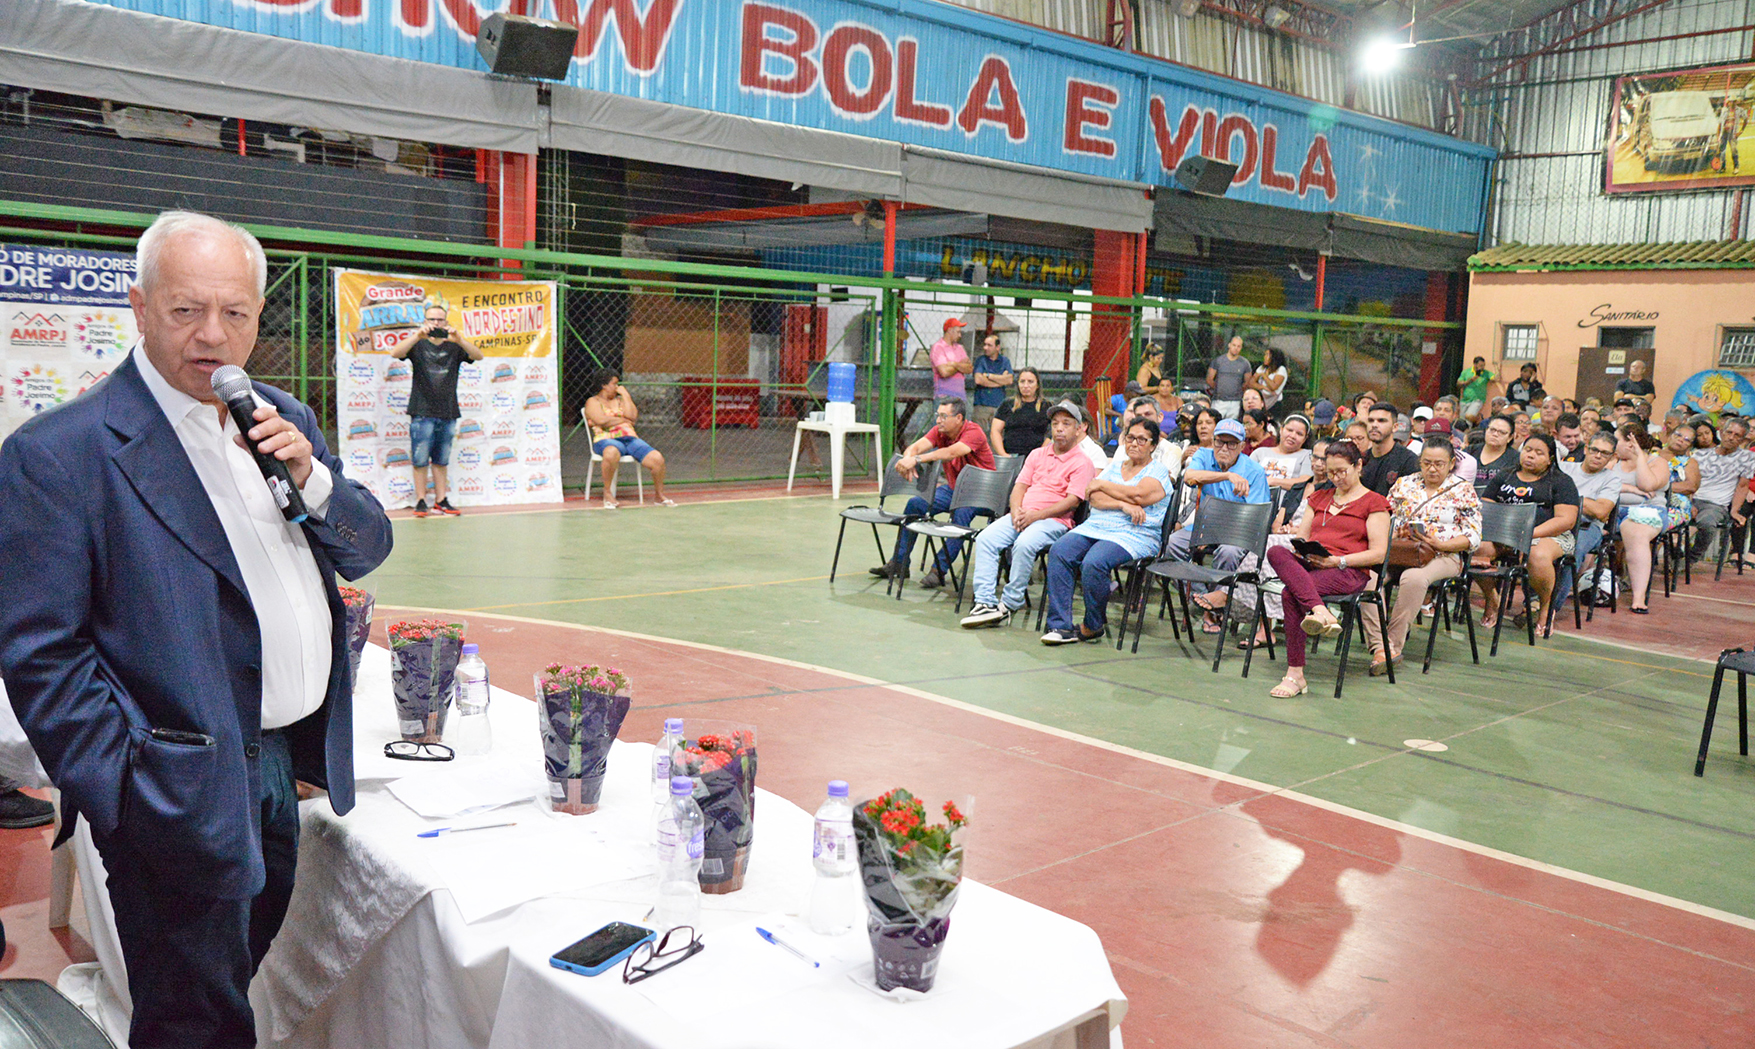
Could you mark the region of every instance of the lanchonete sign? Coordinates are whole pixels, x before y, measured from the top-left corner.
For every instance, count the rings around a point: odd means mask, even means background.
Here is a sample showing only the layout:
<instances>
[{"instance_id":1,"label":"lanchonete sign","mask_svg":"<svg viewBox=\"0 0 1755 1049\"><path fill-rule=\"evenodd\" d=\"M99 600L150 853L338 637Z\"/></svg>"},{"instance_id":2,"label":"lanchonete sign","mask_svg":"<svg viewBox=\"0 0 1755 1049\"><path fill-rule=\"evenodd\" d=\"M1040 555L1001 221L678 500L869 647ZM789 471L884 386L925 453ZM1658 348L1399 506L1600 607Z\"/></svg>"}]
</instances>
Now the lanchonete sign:
<instances>
[{"instance_id":1,"label":"lanchonete sign","mask_svg":"<svg viewBox=\"0 0 1755 1049\"><path fill-rule=\"evenodd\" d=\"M569 83L587 89L1127 181L1166 184L1180 159L1195 152L1238 164L1230 197L1282 206L1349 213L1452 231L1477 230L1492 149L929 0L510 0L512 10L578 24L581 29ZM473 45L482 17L507 7L507 0L145 0L98 0L113 6L316 43L472 69L485 68Z\"/></svg>"}]
</instances>

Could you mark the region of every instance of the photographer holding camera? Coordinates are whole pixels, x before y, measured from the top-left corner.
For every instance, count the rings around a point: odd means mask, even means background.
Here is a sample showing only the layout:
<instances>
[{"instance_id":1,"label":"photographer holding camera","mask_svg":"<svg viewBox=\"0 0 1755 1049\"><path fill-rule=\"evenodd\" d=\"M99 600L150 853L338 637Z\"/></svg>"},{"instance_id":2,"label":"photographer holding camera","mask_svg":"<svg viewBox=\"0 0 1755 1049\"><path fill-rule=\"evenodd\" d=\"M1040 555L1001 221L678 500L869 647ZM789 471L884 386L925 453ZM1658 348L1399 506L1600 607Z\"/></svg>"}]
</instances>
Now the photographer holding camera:
<instances>
[{"instance_id":1,"label":"photographer holding camera","mask_svg":"<svg viewBox=\"0 0 1755 1049\"><path fill-rule=\"evenodd\" d=\"M447 466L460 412L456 393L461 365L465 359L480 361L484 355L475 345L447 325L447 309L441 304L428 304L423 325L406 336L390 351L393 358L410 360L413 384L408 405L410 449L417 499L413 516L426 517L429 511L425 497L427 486L427 468L430 460L433 476L434 510L448 516L460 515L447 498Z\"/></svg>"}]
</instances>

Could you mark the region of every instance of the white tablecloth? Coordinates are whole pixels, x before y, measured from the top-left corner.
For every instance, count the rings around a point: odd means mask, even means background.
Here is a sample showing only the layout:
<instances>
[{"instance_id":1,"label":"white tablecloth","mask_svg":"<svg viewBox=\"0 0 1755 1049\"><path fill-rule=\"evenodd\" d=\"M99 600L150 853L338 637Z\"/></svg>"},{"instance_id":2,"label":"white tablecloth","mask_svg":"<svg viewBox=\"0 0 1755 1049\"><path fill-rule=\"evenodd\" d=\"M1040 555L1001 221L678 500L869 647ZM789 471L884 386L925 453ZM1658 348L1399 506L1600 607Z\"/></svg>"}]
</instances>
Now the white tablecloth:
<instances>
[{"instance_id":1,"label":"white tablecloth","mask_svg":"<svg viewBox=\"0 0 1755 1049\"><path fill-rule=\"evenodd\" d=\"M435 766L386 760L382 744L396 737L386 651L373 645L363 661L356 699L358 806L340 819L322 802L306 802L297 885L288 918L251 989L262 1045L431 1049L548 1046L819 1048L896 1045L959 1047L1089 1046L1106 1026L1116 1045L1126 1004L1096 935L1088 927L966 879L932 995L906 1004L882 998L848 977L871 963L863 929L834 939L812 937L798 916L809 898L811 816L785 800L758 789L757 824L745 889L703 900L704 952L675 969L631 988L615 972L588 979L550 967L548 956L609 920L640 922L655 898L656 874L646 833L653 812L648 780L649 744L615 744L600 810L588 816L557 816L547 811L534 704L496 688L491 710L496 743L492 755ZM424 820L388 791L389 780L434 768L466 769L494 762L528 770L534 800L456 819ZM753 935L756 922L786 934L824 962L815 971ZM519 826L430 839L415 837L421 828L508 820Z\"/></svg>"}]
</instances>

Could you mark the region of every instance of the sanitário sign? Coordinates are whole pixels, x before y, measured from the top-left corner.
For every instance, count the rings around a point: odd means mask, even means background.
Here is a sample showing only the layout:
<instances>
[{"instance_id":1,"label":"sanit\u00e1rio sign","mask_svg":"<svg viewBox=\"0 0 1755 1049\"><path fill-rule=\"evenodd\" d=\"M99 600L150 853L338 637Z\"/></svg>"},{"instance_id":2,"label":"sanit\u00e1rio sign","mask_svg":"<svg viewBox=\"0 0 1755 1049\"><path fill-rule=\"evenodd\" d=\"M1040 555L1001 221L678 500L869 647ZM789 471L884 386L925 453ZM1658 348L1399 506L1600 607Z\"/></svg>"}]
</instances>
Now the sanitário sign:
<instances>
[{"instance_id":1,"label":"sanit\u00e1rio sign","mask_svg":"<svg viewBox=\"0 0 1755 1049\"><path fill-rule=\"evenodd\" d=\"M580 87L712 111L848 133L1069 172L1166 185L1181 158L1196 152L1239 164L1229 197L1308 210L1333 210L1452 231L1475 231L1480 224L1490 148L930 0L96 0L114 6L254 32L470 69L485 69L473 43L483 17L500 9L561 19L582 28L568 82Z\"/></svg>"}]
</instances>

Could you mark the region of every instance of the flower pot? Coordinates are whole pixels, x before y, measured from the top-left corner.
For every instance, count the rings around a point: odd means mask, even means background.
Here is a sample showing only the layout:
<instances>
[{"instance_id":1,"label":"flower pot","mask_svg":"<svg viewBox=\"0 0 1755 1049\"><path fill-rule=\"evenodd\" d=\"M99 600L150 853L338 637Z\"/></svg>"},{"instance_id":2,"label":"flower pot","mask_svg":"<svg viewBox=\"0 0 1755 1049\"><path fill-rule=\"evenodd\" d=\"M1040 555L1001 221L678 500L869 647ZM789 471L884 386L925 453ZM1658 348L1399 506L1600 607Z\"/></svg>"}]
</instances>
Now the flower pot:
<instances>
[{"instance_id":1,"label":"flower pot","mask_svg":"<svg viewBox=\"0 0 1755 1049\"><path fill-rule=\"evenodd\" d=\"M370 634L373 615L375 608L375 596L367 590L342 584L339 589L343 600L345 612L345 635L348 646L350 673L350 689L353 682L357 682L360 662Z\"/></svg>"},{"instance_id":2,"label":"flower pot","mask_svg":"<svg viewBox=\"0 0 1755 1049\"><path fill-rule=\"evenodd\" d=\"M887 924L874 918L868 919L868 933L872 947L875 979L879 988L886 991L899 987L923 993L930 991L934 983L938 961L949 927L949 916L920 923Z\"/></svg>"},{"instance_id":3,"label":"flower pot","mask_svg":"<svg viewBox=\"0 0 1755 1049\"><path fill-rule=\"evenodd\" d=\"M455 674L461 651L466 623L458 622L426 621L393 623L390 628L392 684L401 736L406 740L427 743L441 743L447 714L455 695Z\"/></svg>"},{"instance_id":4,"label":"flower pot","mask_svg":"<svg viewBox=\"0 0 1755 1049\"><path fill-rule=\"evenodd\" d=\"M545 773L549 781L551 808L559 813L586 814L597 809L607 766L607 756L631 705L631 688L619 671L594 666L564 667L555 663L534 678L540 708L539 728L543 745Z\"/></svg>"},{"instance_id":5,"label":"flower pot","mask_svg":"<svg viewBox=\"0 0 1755 1049\"><path fill-rule=\"evenodd\" d=\"M741 890L747 872L754 825L754 794L757 766L756 732L753 726L705 720L687 722L691 736L672 752L672 776L687 776L695 782L694 797L705 818L703 861L698 880L703 893L724 894Z\"/></svg>"}]
</instances>

